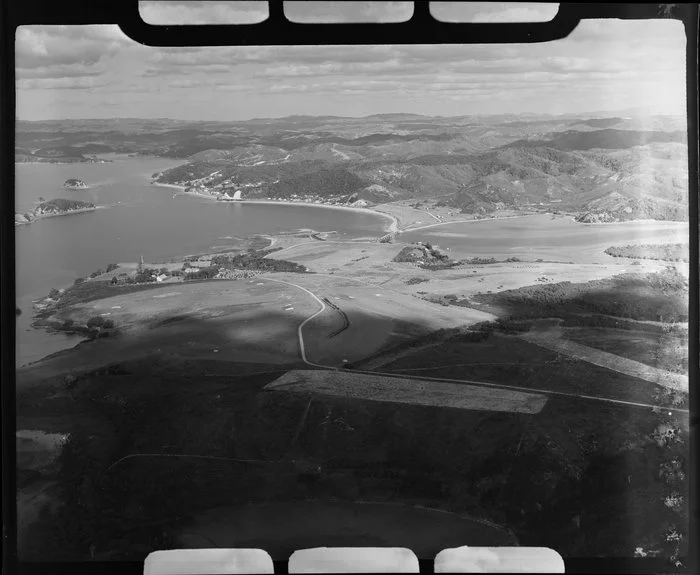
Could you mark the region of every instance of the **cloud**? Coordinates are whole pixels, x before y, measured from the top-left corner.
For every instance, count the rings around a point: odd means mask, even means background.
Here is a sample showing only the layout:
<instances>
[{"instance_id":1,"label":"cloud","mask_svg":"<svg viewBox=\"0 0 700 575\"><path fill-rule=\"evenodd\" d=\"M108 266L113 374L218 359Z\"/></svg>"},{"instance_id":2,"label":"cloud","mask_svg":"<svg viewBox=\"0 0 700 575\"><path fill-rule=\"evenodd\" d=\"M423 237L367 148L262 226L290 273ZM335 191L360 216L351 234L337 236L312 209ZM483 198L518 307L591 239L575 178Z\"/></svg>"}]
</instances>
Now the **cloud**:
<instances>
[{"instance_id":1,"label":"cloud","mask_svg":"<svg viewBox=\"0 0 700 575\"><path fill-rule=\"evenodd\" d=\"M406 108L419 113L451 114L469 101L480 102L480 109L558 111L605 109L601 103L611 99L661 107L684 99L684 33L679 21L586 21L567 38L551 43L496 45L270 46L156 48L144 46L130 40L115 26L34 26L17 29L18 102L24 98L23 112L32 108L41 116L52 102L79 101L94 116L99 116L100 97L122 101L128 115L154 114L175 117L246 117L303 113L343 114L347 110L372 112Z\"/></svg>"},{"instance_id":2,"label":"cloud","mask_svg":"<svg viewBox=\"0 0 700 575\"><path fill-rule=\"evenodd\" d=\"M84 65L80 63L70 64L62 64L51 66L45 66L33 68L19 68L17 71L17 78L57 78L98 76L103 74L107 69L101 61L94 64Z\"/></svg>"},{"instance_id":3,"label":"cloud","mask_svg":"<svg viewBox=\"0 0 700 575\"><path fill-rule=\"evenodd\" d=\"M17 29L16 38L16 65L19 70L43 70L49 75L57 75L62 66L76 72L80 66L84 66L88 75L96 69L88 69L106 57L114 56L121 49L133 43L116 27L117 26L22 26Z\"/></svg>"},{"instance_id":4,"label":"cloud","mask_svg":"<svg viewBox=\"0 0 700 575\"><path fill-rule=\"evenodd\" d=\"M160 77L172 74L183 75L190 75L196 73L212 74L216 75L221 74L229 74L232 70L232 66L224 64L200 64L188 66L178 66L172 65L149 67L137 73L141 77Z\"/></svg>"},{"instance_id":5,"label":"cloud","mask_svg":"<svg viewBox=\"0 0 700 575\"><path fill-rule=\"evenodd\" d=\"M92 89L107 85L104 81L96 79L92 77L65 77L63 78L40 78L18 79L16 84L20 90L71 90Z\"/></svg>"},{"instance_id":6,"label":"cloud","mask_svg":"<svg viewBox=\"0 0 700 575\"><path fill-rule=\"evenodd\" d=\"M169 48L155 49L147 59L149 75L190 72L203 66L224 65L231 67L247 64L258 64L279 66L286 65L308 66L317 64L328 63L335 65L354 62L382 62L392 57L396 48L389 46L364 46L360 47L344 46L325 46L321 49L316 46L243 46L237 47Z\"/></svg>"},{"instance_id":7,"label":"cloud","mask_svg":"<svg viewBox=\"0 0 700 575\"><path fill-rule=\"evenodd\" d=\"M267 1L239 1L233 2L229 0L219 1L176 1L170 0L149 1L139 0L138 5L141 17L146 23L158 25L213 24L247 24L260 22L266 20L269 14Z\"/></svg>"},{"instance_id":8,"label":"cloud","mask_svg":"<svg viewBox=\"0 0 700 575\"><path fill-rule=\"evenodd\" d=\"M267 68L255 73L254 76L266 78L317 76L323 76L349 74L364 74L362 75L401 73L406 73L406 66L398 58L393 60L372 62L352 62L348 63L330 62L313 65L303 65L291 64Z\"/></svg>"},{"instance_id":9,"label":"cloud","mask_svg":"<svg viewBox=\"0 0 700 575\"><path fill-rule=\"evenodd\" d=\"M310 2L306 1L294 1L286 0L284 4L284 13L288 20L303 23L326 23L381 22L387 23L392 22L403 22L410 19L413 14L413 1L407 1L319 1Z\"/></svg>"},{"instance_id":10,"label":"cloud","mask_svg":"<svg viewBox=\"0 0 700 575\"><path fill-rule=\"evenodd\" d=\"M430 1L430 12L436 19L447 22L479 22L483 23L500 22L544 22L549 21L557 14L558 4L518 2L450 2Z\"/></svg>"}]
</instances>

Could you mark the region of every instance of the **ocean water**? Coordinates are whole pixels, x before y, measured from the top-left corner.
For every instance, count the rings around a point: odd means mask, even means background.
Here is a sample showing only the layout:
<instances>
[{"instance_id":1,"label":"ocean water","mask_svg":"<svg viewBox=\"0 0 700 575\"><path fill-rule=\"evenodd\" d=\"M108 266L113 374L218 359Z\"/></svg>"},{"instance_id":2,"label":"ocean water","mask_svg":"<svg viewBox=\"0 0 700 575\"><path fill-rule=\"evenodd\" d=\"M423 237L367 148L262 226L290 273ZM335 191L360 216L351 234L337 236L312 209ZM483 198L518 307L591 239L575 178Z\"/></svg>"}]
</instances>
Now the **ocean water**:
<instances>
[{"instance_id":1,"label":"ocean water","mask_svg":"<svg viewBox=\"0 0 700 575\"><path fill-rule=\"evenodd\" d=\"M176 165L182 162L159 158L134 158L122 155L109 155L113 163L95 164L16 164L16 211L24 212L35 205L39 197L50 199L59 197L91 201L101 208L96 211L43 219L16 228L16 277L17 305L23 312L17 319L17 366L22 365L76 344L81 339L61 334L51 334L31 328L32 301L49 294L49 289L70 286L76 277L82 277L112 262L135 262L143 253L144 261L153 263L181 256L236 245L237 239L258 234L271 234L302 229L337 232L339 239L378 235L387 228L389 220L373 214L308 206L284 206L225 203L184 195L175 196L176 189L150 185L150 175ZM67 178L79 178L91 187L86 190L64 190L61 185Z\"/></svg>"}]
</instances>

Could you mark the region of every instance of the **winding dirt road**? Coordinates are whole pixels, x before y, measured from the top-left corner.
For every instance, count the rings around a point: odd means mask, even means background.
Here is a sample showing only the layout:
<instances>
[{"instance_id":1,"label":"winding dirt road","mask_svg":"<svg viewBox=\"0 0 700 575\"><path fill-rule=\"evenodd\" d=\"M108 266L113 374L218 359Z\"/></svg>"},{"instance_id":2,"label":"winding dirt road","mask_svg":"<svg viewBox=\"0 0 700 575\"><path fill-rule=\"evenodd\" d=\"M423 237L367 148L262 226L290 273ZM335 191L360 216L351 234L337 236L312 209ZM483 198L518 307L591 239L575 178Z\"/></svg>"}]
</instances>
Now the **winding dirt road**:
<instances>
[{"instance_id":1,"label":"winding dirt road","mask_svg":"<svg viewBox=\"0 0 700 575\"><path fill-rule=\"evenodd\" d=\"M537 393L590 400L652 409L661 409L681 413L689 413L688 409L675 408L663 406L588 395L533 388L480 381L430 377L412 377L417 380L468 384L533 393ZM304 291L319 303L320 309L300 323L297 331L301 358L307 365L322 369L337 371L341 369L334 366L320 364L309 361L306 354L303 331L304 326L327 309L325 303L310 290L292 282L267 278L273 281L286 284ZM402 374L354 369L352 373L364 373L372 375L380 375L388 377L405 378ZM585 362L590 360L581 357Z\"/></svg>"}]
</instances>

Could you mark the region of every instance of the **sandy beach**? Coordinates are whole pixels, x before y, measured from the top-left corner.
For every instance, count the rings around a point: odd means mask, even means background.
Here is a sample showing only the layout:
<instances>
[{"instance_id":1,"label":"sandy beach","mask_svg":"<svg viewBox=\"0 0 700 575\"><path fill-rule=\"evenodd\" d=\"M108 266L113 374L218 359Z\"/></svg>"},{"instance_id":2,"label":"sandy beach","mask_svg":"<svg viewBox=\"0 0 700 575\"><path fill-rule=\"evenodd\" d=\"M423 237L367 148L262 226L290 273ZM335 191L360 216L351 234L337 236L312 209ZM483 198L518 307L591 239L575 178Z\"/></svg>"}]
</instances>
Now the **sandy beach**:
<instances>
[{"instance_id":1,"label":"sandy beach","mask_svg":"<svg viewBox=\"0 0 700 575\"><path fill-rule=\"evenodd\" d=\"M176 189L183 192L185 191L186 187L181 185L164 183L156 182L151 182L151 186L152 185L160 187L166 187Z\"/></svg>"},{"instance_id":2,"label":"sandy beach","mask_svg":"<svg viewBox=\"0 0 700 575\"><path fill-rule=\"evenodd\" d=\"M234 200L240 203L262 205L278 205L301 206L306 206L329 209L337 209L348 210L360 213L366 213L368 212L379 215L391 221L386 231L390 233L395 233L399 231L399 222L396 217L388 213L376 210L371 207L366 208L350 206L331 205L307 202L297 202L278 200ZM212 200L218 202L218 198L210 194L206 194L195 191L185 191L186 187L181 185L153 182L152 185L172 188L176 189L185 194Z\"/></svg>"},{"instance_id":3,"label":"sandy beach","mask_svg":"<svg viewBox=\"0 0 700 575\"><path fill-rule=\"evenodd\" d=\"M244 200L240 203L264 205L278 205L301 206L307 206L319 208L348 210L360 213L366 213L368 212L379 215L391 221L391 223L386 231L394 233L398 231L398 222L397 218L387 213L372 209L371 207L366 208L350 206L345 206L321 204L306 202L297 202L270 200Z\"/></svg>"}]
</instances>

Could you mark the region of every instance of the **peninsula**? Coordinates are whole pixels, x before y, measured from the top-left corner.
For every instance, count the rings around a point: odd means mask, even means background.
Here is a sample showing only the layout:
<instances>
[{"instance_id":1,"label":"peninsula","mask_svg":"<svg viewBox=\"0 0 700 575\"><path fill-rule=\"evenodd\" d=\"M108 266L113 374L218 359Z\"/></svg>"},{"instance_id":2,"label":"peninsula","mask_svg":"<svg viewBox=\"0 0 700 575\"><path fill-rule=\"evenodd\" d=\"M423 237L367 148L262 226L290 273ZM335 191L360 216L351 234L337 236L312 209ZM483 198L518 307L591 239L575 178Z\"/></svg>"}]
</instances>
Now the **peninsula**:
<instances>
[{"instance_id":1,"label":"peninsula","mask_svg":"<svg viewBox=\"0 0 700 575\"><path fill-rule=\"evenodd\" d=\"M23 214L15 213L15 225L20 225L29 223L39 218L56 216L95 210L96 206L91 202L59 198L43 201L35 208Z\"/></svg>"}]
</instances>

